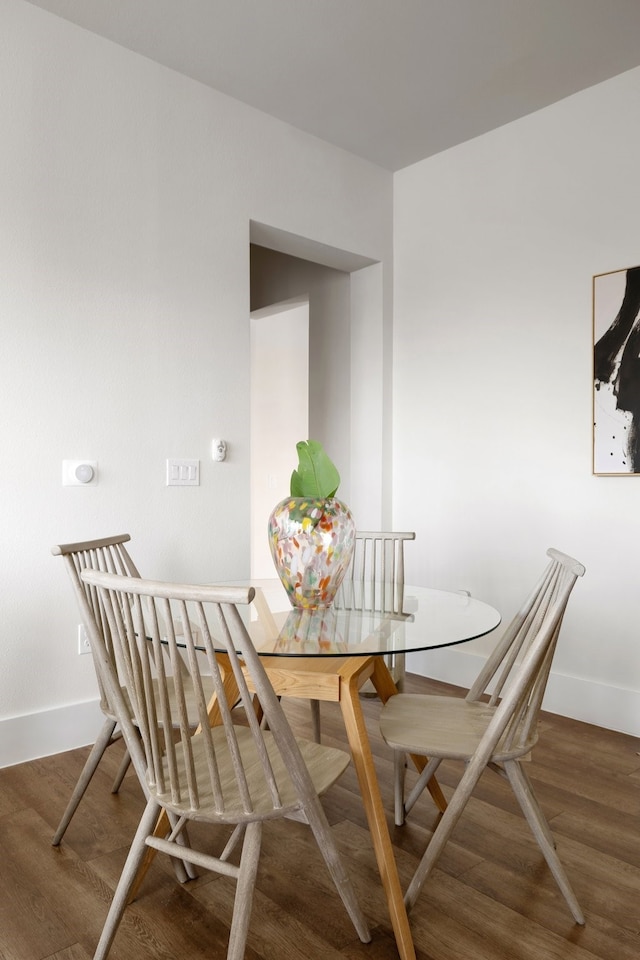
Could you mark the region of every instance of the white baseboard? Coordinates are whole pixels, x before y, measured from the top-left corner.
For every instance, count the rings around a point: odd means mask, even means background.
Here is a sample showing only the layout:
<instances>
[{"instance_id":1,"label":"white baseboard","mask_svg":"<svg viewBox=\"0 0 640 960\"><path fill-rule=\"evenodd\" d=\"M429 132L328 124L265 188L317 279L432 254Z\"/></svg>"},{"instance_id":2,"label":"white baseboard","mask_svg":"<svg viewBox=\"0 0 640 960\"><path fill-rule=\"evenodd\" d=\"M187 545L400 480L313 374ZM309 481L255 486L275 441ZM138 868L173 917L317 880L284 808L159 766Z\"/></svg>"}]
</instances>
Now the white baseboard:
<instances>
[{"instance_id":1,"label":"white baseboard","mask_svg":"<svg viewBox=\"0 0 640 960\"><path fill-rule=\"evenodd\" d=\"M595 681L551 672L543 705L543 710L635 736L640 736L640 691L609 686ZM406 656L406 671L467 688L471 686L481 667L484 659L481 655L455 648L415 652Z\"/></svg>"},{"instance_id":2,"label":"white baseboard","mask_svg":"<svg viewBox=\"0 0 640 960\"><path fill-rule=\"evenodd\" d=\"M18 717L0 720L0 768L9 766L94 743L104 720L98 699Z\"/></svg>"}]
</instances>

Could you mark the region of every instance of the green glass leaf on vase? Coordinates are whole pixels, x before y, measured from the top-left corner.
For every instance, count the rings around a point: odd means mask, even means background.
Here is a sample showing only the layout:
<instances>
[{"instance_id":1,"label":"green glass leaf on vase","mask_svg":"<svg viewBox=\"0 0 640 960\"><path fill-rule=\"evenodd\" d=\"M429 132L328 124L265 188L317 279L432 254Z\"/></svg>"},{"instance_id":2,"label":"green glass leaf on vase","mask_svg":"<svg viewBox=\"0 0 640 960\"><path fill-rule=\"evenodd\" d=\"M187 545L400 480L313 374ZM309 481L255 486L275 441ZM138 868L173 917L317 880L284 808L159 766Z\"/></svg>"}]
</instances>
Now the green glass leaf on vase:
<instances>
[{"instance_id":1,"label":"green glass leaf on vase","mask_svg":"<svg viewBox=\"0 0 640 960\"><path fill-rule=\"evenodd\" d=\"M297 470L294 470L291 477L290 490L292 497L305 497L323 499L335 497L340 481L339 472L318 441L311 440L297 442L296 447L299 461Z\"/></svg>"}]
</instances>

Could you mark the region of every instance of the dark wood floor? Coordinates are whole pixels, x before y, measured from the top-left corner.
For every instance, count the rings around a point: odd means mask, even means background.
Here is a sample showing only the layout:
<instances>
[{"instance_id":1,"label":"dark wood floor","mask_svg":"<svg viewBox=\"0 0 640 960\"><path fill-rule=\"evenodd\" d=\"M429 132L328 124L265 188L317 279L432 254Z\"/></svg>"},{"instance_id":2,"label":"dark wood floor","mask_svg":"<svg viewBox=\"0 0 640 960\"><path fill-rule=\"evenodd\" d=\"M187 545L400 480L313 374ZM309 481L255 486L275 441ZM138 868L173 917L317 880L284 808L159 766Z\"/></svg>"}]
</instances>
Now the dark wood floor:
<instances>
[{"instance_id":1,"label":"dark wood floor","mask_svg":"<svg viewBox=\"0 0 640 960\"><path fill-rule=\"evenodd\" d=\"M558 843L558 848L586 917L586 927L576 927L505 782L487 772L410 917L418 960L638 960L640 953L640 742L634 738L547 714L541 720L541 739L532 761L531 776ZM0 960L90 960L143 803L134 775L128 774L119 796L110 795L110 785L121 755L116 745L103 762L59 850L49 842L87 752L83 749L0 770ZM246 960L338 960L379 960L397 957L352 767L325 797L325 806L373 931L373 943L361 945L328 878L308 830L298 823L273 823L266 828ZM231 880L207 875L180 887L166 859L158 857L118 933L109 960L207 960L224 958L234 889ZM437 816L428 797L423 797L403 828L391 827L401 879L406 887ZM363 701L391 826L391 758L377 731L378 700ZM339 711L332 703L321 705L324 741L345 743ZM309 705L289 700L285 707L299 733L309 732ZM409 676L407 689L435 692L449 688ZM458 766L443 766L440 779L447 794L459 775Z\"/></svg>"}]
</instances>

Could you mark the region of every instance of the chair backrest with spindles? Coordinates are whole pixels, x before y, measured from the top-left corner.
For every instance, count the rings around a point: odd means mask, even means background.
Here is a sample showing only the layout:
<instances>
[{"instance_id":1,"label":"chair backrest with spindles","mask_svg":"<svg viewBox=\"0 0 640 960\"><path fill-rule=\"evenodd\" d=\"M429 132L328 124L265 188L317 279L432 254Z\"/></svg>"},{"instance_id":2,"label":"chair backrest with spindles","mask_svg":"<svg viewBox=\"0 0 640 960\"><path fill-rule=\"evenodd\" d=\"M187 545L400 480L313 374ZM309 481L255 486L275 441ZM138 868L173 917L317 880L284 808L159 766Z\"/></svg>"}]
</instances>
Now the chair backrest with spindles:
<instances>
[{"instance_id":1,"label":"chair backrest with spindles","mask_svg":"<svg viewBox=\"0 0 640 960\"><path fill-rule=\"evenodd\" d=\"M380 610L398 614L402 613L404 581L404 542L415 539L415 532L369 531L357 531L353 556L335 602L336 607L348 609L363 609Z\"/></svg>"},{"instance_id":2,"label":"chair backrest with spindles","mask_svg":"<svg viewBox=\"0 0 640 960\"><path fill-rule=\"evenodd\" d=\"M102 615L95 591L81 579L82 572L88 569L116 573L138 578L140 575L125 545L131 538L128 533L105 538L57 545L52 548L52 554L63 558L81 614L85 628L92 618L96 618L98 625ZM99 670L96 668L101 700L101 708L104 713L115 718L114 708L105 689ZM110 642L108 624L101 624L106 642Z\"/></svg>"},{"instance_id":3,"label":"chair backrest with spindles","mask_svg":"<svg viewBox=\"0 0 640 960\"><path fill-rule=\"evenodd\" d=\"M585 567L572 557L551 548L547 552L550 561L537 584L504 633L466 696L467 701L487 700L505 721L500 736L500 749L506 752L533 745L537 738L536 727L566 606L577 577L584 575Z\"/></svg>"},{"instance_id":4,"label":"chair backrest with spindles","mask_svg":"<svg viewBox=\"0 0 640 960\"><path fill-rule=\"evenodd\" d=\"M109 625L113 652L109 669L111 677L118 671L118 683L127 690L145 753L149 791L168 809L178 814L203 816L238 823L300 809L299 785L309 794L314 791L294 737L249 636L240 610L247 608L254 595L253 587L212 587L164 583L87 570L80 577L99 598L102 613ZM244 671L248 672L267 720L267 731L260 728ZM224 672L231 669L239 692L233 711L226 700ZM186 705L188 696L194 696L200 724L195 735ZM217 725L209 725L210 689L215 692ZM182 669L169 670L168 664L186 664L186 676Z\"/></svg>"}]
</instances>

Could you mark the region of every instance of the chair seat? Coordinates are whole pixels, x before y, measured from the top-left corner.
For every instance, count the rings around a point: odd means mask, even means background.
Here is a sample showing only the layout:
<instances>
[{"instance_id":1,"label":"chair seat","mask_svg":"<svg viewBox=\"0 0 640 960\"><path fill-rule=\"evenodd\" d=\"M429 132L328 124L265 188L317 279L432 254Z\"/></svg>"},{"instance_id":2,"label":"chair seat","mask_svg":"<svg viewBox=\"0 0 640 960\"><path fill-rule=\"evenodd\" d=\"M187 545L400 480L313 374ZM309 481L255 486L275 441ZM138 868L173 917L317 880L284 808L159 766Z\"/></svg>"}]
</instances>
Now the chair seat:
<instances>
[{"instance_id":1,"label":"chair seat","mask_svg":"<svg viewBox=\"0 0 640 960\"><path fill-rule=\"evenodd\" d=\"M198 733L191 740L199 798L199 811L194 813L189 795L177 802L150 785L150 792L169 810L179 815L187 815L192 819L234 823L245 820L281 817L284 810L292 813L301 808L299 792L293 783L273 735L265 730L263 736L280 797L282 806L274 811L273 796L265 779L262 764L256 750L255 740L248 727L236 726L235 731L251 797L252 815L248 815L239 794L237 781L230 756L224 727L213 728L213 740L224 798L224 813L220 813L220 804L216 804L210 782L204 738ZM345 751L296 738L301 753L318 795L322 795L344 771L350 762L350 757ZM178 771L186 783L184 755L180 750L178 757Z\"/></svg>"},{"instance_id":2,"label":"chair seat","mask_svg":"<svg viewBox=\"0 0 640 960\"><path fill-rule=\"evenodd\" d=\"M496 708L486 703L435 695L399 694L388 700L380 713L380 727L382 736L390 747L418 755L467 761L472 757L496 712ZM492 760L498 762L519 757L529 752L537 739L537 735L526 742L512 745L506 750L501 740L492 754Z\"/></svg>"}]
</instances>

